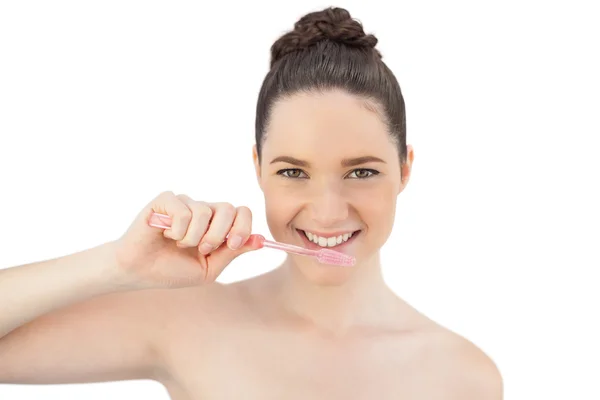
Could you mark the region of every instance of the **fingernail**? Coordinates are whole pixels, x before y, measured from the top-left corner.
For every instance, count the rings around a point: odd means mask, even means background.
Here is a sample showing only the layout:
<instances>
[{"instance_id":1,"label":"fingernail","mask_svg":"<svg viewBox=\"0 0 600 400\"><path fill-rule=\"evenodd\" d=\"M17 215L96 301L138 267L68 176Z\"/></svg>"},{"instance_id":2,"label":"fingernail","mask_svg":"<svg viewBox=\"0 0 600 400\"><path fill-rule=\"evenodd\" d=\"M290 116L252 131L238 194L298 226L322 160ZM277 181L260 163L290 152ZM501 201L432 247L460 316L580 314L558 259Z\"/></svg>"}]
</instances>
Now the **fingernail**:
<instances>
[{"instance_id":1,"label":"fingernail","mask_svg":"<svg viewBox=\"0 0 600 400\"><path fill-rule=\"evenodd\" d=\"M233 235L229 240L229 245L230 249L235 250L236 250L241 246L242 242L242 237L238 235Z\"/></svg>"},{"instance_id":2,"label":"fingernail","mask_svg":"<svg viewBox=\"0 0 600 400\"><path fill-rule=\"evenodd\" d=\"M210 244L208 243L204 243L200 245L199 249L200 253L205 254L209 253L213 248L214 247Z\"/></svg>"}]
</instances>

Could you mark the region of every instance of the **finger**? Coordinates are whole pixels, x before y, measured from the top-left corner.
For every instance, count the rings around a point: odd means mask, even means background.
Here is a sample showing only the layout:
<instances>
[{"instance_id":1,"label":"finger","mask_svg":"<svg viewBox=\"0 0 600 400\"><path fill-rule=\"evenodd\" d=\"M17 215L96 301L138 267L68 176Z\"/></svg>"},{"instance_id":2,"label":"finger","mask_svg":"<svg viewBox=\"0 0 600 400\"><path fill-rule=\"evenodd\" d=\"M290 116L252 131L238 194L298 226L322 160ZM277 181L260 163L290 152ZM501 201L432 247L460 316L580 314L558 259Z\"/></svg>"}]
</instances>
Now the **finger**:
<instances>
[{"instance_id":1,"label":"finger","mask_svg":"<svg viewBox=\"0 0 600 400\"><path fill-rule=\"evenodd\" d=\"M264 239L261 235L251 234L243 246L236 250L231 250L228 246L224 244L206 256L205 265L203 265L205 272L205 276L204 281L208 283L210 282L214 282L223 271L234 259L242 254L262 248L262 243Z\"/></svg>"},{"instance_id":2,"label":"finger","mask_svg":"<svg viewBox=\"0 0 600 400\"><path fill-rule=\"evenodd\" d=\"M249 208L243 206L237 208L236 215L226 243L231 250L238 250L248 239L252 230L252 214Z\"/></svg>"},{"instance_id":3,"label":"finger","mask_svg":"<svg viewBox=\"0 0 600 400\"><path fill-rule=\"evenodd\" d=\"M212 251L223 243L233 224L236 214L236 210L234 206L228 203L218 203L214 204L211 204L213 211L213 217L207 232L201 240L199 250L201 254L205 255Z\"/></svg>"},{"instance_id":4,"label":"finger","mask_svg":"<svg viewBox=\"0 0 600 400\"><path fill-rule=\"evenodd\" d=\"M190 221L192 217L192 211L171 191L160 194L152 203L152 211L169 215L172 220L171 227L164 230L163 235L174 240L181 240L185 236Z\"/></svg>"},{"instance_id":5,"label":"finger","mask_svg":"<svg viewBox=\"0 0 600 400\"><path fill-rule=\"evenodd\" d=\"M208 204L204 202L196 201L185 195L178 195L178 198L192 211L192 217L184 237L178 242L178 246L183 247L196 247L199 245L200 241L207 231L213 214L212 210Z\"/></svg>"}]
</instances>

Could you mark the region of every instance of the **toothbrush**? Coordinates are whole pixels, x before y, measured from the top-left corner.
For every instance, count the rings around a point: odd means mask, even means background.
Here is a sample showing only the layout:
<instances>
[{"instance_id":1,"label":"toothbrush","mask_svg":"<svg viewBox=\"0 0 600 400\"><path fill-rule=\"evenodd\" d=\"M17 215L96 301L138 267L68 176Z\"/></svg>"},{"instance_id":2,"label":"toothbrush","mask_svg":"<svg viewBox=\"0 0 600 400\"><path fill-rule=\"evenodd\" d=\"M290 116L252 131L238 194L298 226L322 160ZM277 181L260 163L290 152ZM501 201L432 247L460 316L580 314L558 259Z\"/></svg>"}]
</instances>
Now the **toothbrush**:
<instances>
[{"instance_id":1,"label":"toothbrush","mask_svg":"<svg viewBox=\"0 0 600 400\"><path fill-rule=\"evenodd\" d=\"M320 263L341 266L351 266L355 265L355 258L340 252L325 248L318 250L313 250L289 244L286 244L267 240L261 235L255 235L259 238L261 248L266 247L285 251L294 254L315 257ZM156 228L169 229L171 226L172 220L170 216L159 213L152 213L149 220L149 225Z\"/></svg>"}]
</instances>

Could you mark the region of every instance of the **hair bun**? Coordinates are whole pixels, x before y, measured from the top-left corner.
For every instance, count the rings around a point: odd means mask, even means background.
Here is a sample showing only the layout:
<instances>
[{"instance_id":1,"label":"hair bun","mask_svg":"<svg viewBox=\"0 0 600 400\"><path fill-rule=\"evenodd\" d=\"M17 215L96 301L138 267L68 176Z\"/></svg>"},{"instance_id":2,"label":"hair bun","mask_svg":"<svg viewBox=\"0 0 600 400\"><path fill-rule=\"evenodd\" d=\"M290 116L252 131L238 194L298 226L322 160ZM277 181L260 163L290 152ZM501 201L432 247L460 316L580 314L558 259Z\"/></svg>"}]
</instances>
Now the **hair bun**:
<instances>
[{"instance_id":1,"label":"hair bun","mask_svg":"<svg viewBox=\"0 0 600 400\"><path fill-rule=\"evenodd\" d=\"M380 58L380 53L374 49L379 40L373 35L369 35L365 34L361 23L353 19L348 11L342 8L334 8L332 7L321 11L308 13L295 23L294 30L285 34L274 43L271 49L271 66L277 61L287 54L307 48L323 40L328 40L344 44L351 47L369 49L373 49Z\"/></svg>"}]
</instances>

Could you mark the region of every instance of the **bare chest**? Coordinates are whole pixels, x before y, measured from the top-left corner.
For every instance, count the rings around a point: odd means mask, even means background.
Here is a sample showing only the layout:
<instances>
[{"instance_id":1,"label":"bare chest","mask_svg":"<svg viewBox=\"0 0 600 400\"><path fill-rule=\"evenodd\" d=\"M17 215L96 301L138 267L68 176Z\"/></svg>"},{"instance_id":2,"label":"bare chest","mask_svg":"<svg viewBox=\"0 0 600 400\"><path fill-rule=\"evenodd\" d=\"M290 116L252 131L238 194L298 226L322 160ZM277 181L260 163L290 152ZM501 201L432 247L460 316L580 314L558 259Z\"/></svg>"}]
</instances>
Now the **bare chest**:
<instances>
[{"instance_id":1,"label":"bare chest","mask_svg":"<svg viewBox=\"0 0 600 400\"><path fill-rule=\"evenodd\" d=\"M167 386L173 400L254 399L345 399L425 399L432 400L449 398L442 389L441 380L423 367L418 357L419 346L409 341L403 344L390 340L337 341L311 338L298 334L267 334L260 332L235 333L222 331L220 337L212 337L202 343L182 340L170 349L169 363L172 379Z\"/></svg>"}]
</instances>

